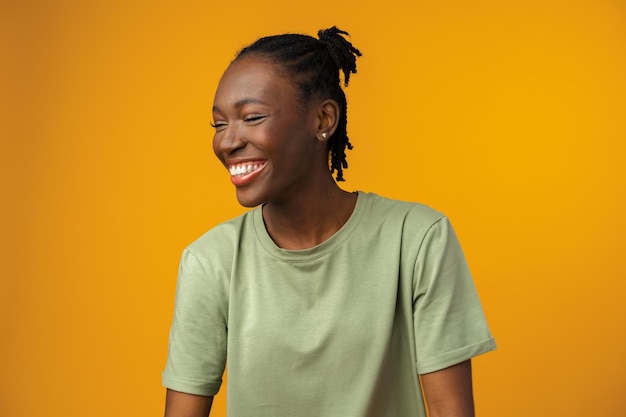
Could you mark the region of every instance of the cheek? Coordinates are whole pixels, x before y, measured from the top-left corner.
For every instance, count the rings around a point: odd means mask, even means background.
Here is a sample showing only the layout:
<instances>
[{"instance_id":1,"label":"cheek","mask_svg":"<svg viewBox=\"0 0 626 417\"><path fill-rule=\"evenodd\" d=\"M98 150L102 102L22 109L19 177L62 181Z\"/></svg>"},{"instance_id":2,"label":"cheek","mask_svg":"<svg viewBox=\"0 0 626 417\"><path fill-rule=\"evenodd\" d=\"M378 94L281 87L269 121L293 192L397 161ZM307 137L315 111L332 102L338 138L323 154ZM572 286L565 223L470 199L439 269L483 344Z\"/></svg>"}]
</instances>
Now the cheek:
<instances>
[{"instance_id":1,"label":"cheek","mask_svg":"<svg viewBox=\"0 0 626 417\"><path fill-rule=\"evenodd\" d=\"M285 138L287 135L279 129L268 125L268 126L259 127L256 131L250 132L250 136L248 138L248 143L263 152L273 154L280 151L285 145Z\"/></svg>"},{"instance_id":2,"label":"cheek","mask_svg":"<svg viewBox=\"0 0 626 417\"><path fill-rule=\"evenodd\" d=\"M280 124L272 125L263 130L262 135L265 146L274 150L281 150L289 153L301 151L303 147L307 146L306 141L312 137L307 128L307 121L302 118L293 116L288 118L283 119Z\"/></svg>"},{"instance_id":3,"label":"cheek","mask_svg":"<svg viewBox=\"0 0 626 417\"><path fill-rule=\"evenodd\" d=\"M219 148L220 150L220 140L218 135L216 134L214 134L212 142L212 148L214 153L217 158L221 160L220 153Z\"/></svg>"}]
</instances>

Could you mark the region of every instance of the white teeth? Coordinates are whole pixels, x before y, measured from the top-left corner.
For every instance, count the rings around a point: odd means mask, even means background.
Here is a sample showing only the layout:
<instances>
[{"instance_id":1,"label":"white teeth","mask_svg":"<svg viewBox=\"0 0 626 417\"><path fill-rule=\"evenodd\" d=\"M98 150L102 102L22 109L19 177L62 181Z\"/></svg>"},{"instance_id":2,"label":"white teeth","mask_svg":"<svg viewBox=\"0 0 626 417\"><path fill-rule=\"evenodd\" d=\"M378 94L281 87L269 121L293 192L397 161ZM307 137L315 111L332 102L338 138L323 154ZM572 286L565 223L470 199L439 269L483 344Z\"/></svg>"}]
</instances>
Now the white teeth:
<instances>
[{"instance_id":1,"label":"white teeth","mask_svg":"<svg viewBox=\"0 0 626 417\"><path fill-rule=\"evenodd\" d=\"M232 166L229 167L229 171L232 176L237 176L241 175L248 174L260 168L262 166L259 164L255 164L249 163L247 164L243 163L245 164L240 164Z\"/></svg>"}]
</instances>

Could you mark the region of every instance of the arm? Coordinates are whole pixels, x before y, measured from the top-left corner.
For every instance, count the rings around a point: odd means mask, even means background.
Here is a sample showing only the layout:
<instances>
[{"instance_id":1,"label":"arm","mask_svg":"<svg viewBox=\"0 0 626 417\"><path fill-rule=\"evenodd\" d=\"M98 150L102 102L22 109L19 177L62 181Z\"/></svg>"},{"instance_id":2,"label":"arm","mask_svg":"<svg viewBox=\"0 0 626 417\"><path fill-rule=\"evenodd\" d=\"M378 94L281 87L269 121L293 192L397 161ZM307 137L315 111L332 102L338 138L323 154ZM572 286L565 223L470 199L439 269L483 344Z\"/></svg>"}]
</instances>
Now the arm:
<instances>
[{"instance_id":1,"label":"arm","mask_svg":"<svg viewBox=\"0 0 626 417\"><path fill-rule=\"evenodd\" d=\"M472 386L471 360L467 360L456 365L434 372L420 375L425 398L430 417L475 417Z\"/></svg>"},{"instance_id":2,"label":"arm","mask_svg":"<svg viewBox=\"0 0 626 417\"><path fill-rule=\"evenodd\" d=\"M183 393L169 389L167 389L165 411L165 417L205 417L209 416L213 398L212 396L203 396Z\"/></svg>"}]
</instances>

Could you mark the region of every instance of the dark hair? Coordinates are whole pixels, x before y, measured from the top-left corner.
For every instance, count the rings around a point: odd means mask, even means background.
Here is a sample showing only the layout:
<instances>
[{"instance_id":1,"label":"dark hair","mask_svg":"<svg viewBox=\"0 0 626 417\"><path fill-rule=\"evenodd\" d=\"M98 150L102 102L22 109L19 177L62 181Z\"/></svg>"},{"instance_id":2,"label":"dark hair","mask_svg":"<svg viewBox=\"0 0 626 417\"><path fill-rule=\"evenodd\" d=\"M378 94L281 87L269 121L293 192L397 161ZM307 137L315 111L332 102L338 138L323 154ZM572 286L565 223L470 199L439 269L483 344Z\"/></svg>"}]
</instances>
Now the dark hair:
<instances>
[{"instance_id":1,"label":"dark hair","mask_svg":"<svg viewBox=\"0 0 626 417\"><path fill-rule=\"evenodd\" d=\"M340 116L337 129L329 139L328 144L331 175L336 171L336 181L344 181L343 169L348 167L345 150L353 148L347 136L347 100L340 83L340 72L343 73L344 86L348 86L351 73L356 73L356 58L362 54L343 35L350 35L334 26L328 29L318 31L319 39L306 35L296 34L287 34L264 37L238 52L237 58L252 54L259 54L267 57L274 63L281 65L291 77L300 90L305 101L314 96L334 99L340 106Z\"/></svg>"}]
</instances>

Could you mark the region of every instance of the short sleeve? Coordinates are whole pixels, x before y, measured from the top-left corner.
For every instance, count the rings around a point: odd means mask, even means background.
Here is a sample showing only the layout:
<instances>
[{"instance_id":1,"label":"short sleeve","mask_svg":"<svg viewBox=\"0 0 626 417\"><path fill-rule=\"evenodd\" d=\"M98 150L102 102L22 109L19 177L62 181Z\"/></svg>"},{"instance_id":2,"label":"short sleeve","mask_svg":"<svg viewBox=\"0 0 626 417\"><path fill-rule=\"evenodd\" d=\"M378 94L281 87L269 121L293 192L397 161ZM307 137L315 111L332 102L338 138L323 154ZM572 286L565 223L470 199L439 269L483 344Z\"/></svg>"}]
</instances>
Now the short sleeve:
<instances>
[{"instance_id":1,"label":"short sleeve","mask_svg":"<svg viewBox=\"0 0 626 417\"><path fill-rule=\"evenodd\" d=\"M166 366L162 376L163 385L173 390L192 394L212 396L217 393L221 385L226 359L227 332L228 290L215 271L211 274L194 253L187 248L181 258L178 277L173 321L170 331L168 356Z\"/></svg>"},{"instance_id":2,"label":"short sleeve","mask_svg":"<svg viewBox=\"0 0 626 417\"><path fill-rule=\"evenodd\" d=\"M422 374L436 371L456 364L496 348L494 340L488 328L480 302L464 256L457 238L447 218L443 217L431 226L424 238L416 262L414 274L413 317L418 373Z\"/></svg>"}]
</instances>

